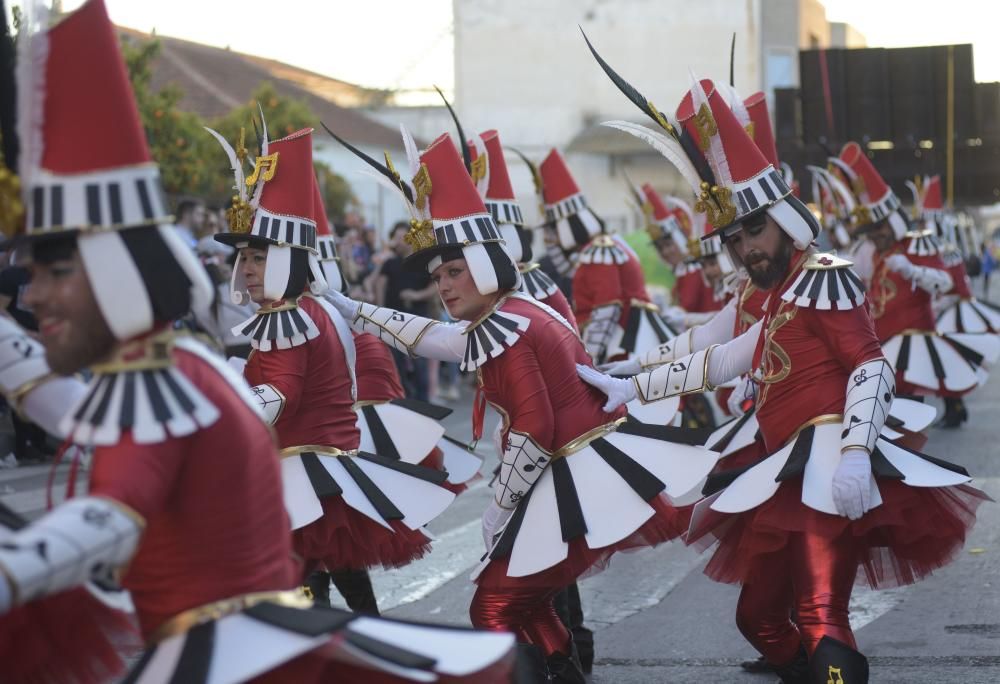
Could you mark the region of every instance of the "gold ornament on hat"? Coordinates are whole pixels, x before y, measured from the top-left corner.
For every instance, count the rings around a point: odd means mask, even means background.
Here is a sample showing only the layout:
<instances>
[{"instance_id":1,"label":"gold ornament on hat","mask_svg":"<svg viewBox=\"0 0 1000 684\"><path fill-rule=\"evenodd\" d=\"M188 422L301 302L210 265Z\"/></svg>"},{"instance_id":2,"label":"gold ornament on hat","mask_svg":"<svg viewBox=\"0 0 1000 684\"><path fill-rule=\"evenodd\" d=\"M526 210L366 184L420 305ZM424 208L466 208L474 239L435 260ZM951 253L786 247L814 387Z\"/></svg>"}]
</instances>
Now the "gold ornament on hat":
<instances>
[{"instance_id":1,"label":"gold ornament on hat","mask_svg":"<svg viewBox=\"0 0 1000 684\"><path fill-rule=\"evenodd\" d=\"M256 157L253 173L245 180L246 187L254 187L259 181L266 182L271 181L274 177L276 170L278 158L278 151L268 155Z\"/></svg>"},{"instance_id":2,"label":"gold ornament on hat","mask_svg":"<svg viewBox=\"0 0 1000 684\"><path fill-rule=\"evenodd\" d=\"M718 134L718 128L710 109L706 103L703 102L694 118L694 124L698 133L699 141L699 147L703 152L708 150L712 137Z\"/></svg>"},{"instance_id":3,"label":"gold ornament on hat","mask_svg":"<svg viewBox=\"0 0 1000 684\"><path fill-rule=\"evenodd\" d=\"M701 182L701 192L694 206L695 210L701 213L705 213L712 226L716 228L726 227L736 220L736 207L731 198L732 194L728 188L712 185L706 182Z\"/></svg>"},{"instance_id":4,"label":"gold ornament on hat","mask_svg":"<svg viewBox=\"0 0 1000 684\"><path fill-rule=\"evenodd\" d=\"M429 219L417 220L419 219L410 219L410 228L404 236L404 241L416 252L432 247L436 246L436 240L433 228L433 222Z\"/></svg>"},{"instance_id":5,"label":"gold ornament on hat","mask_svg":"<svg viewBox=\"0 0 1000 684\"><path fill-rule=\"evenodd\" d=\"M648 199L642 202L640 206L646 221L646 230L652 240L655 241L663 237L663 232L661 227L654 219L654 212L652 203Z\"/></svg>"},{"instance_id":6,"label":"gold ornament on hat","mask_svg":"<svg viewBox=\"0 0 1000 684\"><path fill-rule=\"evenodd\" d=\"M865 182L861 175L855 175L855 177L850 180L851 187L858 199L865 195L867 191Z\"/></svg>"},{"instance_id":7,"label":"gold ornament on hat","mask_svg":"<svg viewBox=\"0 0 1000 684\"><path fill-rule=\"evenodd\" d=\"M851 211L850 217L854 226L863 226L869 224L871 221L871 213L868 207L858 202Z\"/></svg>"},{"instance_id":8,"label":"gold ornament on hat","mask_svg":"<svg viewBox=\"0 0 1000 684\"><path fill-rule=\"evenodd\" d=\"M24 207L21 197L21 184L19 176L9 169L0 157L0 230L6 236L11 237L17 233L24 216Z\"/></svg>"},{"instance_id":9,"label":"gold ornament on hat","mask_svg":"<svg viewBox=\"0 0 1000 684\"><path fill-rule=\"evenodd\" d=\"M472 161L470 174L474 184L478 184L486 176L487 168L487 159L486 155L479 155Z\"/></svg>"},{"instance_id":10,"label":"gold ornament on hat","mask_svg":"<svg viewBox=\"0 0 1000 684\"><path fill-rule=\"evenodd\" d=\"M426 164L421 163L419 170L412 180L412 184L416 193L414 204L419 211L425 211L427 200L433 189L432 182Z\"/></svg>"}]
</instances>

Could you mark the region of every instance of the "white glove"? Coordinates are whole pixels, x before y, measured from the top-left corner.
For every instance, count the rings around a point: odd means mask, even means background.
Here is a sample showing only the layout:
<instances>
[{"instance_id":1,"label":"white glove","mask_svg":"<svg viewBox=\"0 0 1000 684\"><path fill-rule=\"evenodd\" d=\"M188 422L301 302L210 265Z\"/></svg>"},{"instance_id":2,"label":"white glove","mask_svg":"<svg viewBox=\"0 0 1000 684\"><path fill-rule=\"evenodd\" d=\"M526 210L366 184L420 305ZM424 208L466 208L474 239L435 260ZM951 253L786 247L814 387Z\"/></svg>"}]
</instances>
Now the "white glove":
<instances>
[{"instance_id":1,"label":"white glove","mask_svg":"<svg viewBox=\"0 0 1000 684\"><path fill-rule=\"evenodd\" d=\"M661 315L671 327L680 329L686 327L685 324L687 313L685 310L677 306L672 306L665 311Z\"/></svg>"},{"instance_id":2,"label":"white glove","mask_svg":"<svg viewBox=\"0 0 1000 684\"><path fill-rule=\"evenodd\" d=\"M904 254L892 254L885 259L886 266L891 270L898 273L903 279L911 279L915 272L915 267Z\"/></svg>"},{"instance_id":3,"label":"white glove","mask_svg":"<svg viewBox=\"0 0 1000 684\"><path fill-rule=\"evenodd\" d=\"M358 315L360 303L335 290L329 290L322 295L340 313L350 325Z\"/></svg>"},{"instance_id":4,"label":"white glove","mask_svg":"<svg viewBox=\"0 0 1000 684\"><path fill-rule=\"evenodd\" d=\"M731 415L736 416L741 416L744 412L743 403L748 399L754 401L756 397L756 384L747 376L743 376L737 383L727 401L727 407Z\"/></svg>"},{"instance_id":5,"label":"white glove","mask_svg":"<svg viewBox=\"0 0 1000 684\"><path fill-rule=\"evenodd\" d=\"M591 367L577 363L577 374L586 382L607 395L608 399L602 411L610 412L638 397L637 389L633 380L614 378L604 374Z\"/></svg>"},{"instance_id":6,"label":"white glove","mask_svg":"<svg viewBox=\"0 0 1000 684\"><path fill-rule=\"evenodd\" d=\"M642 372L642 368L639 356L622 361L605 363L598 366L600 371L609 375L624 376L632 376Z\"/></svg>"},{"instance_id":7,"label":"white glove","mask_svg":"<svg viewBox=\"0 0 1000 684\"><path fill-rule=\"evenodd\" d=\"M870 458L867 452L861 449L847 449L842 455L832 481L832 493L835 506L840 515L855 521L871 508L872 475Z\"/></svg>"},{"instance_id":8,"label":"white glove","mask_svg":"<svg viewBox=\"0 0 1000 684\"><path fill-rule=\"evenodd\" d=\"M491 499L489 504L482 517L482 531L484 543L488 552L492 548L494 536L512 514L514 509L505 509Z\"/></svg>"}]
</instances>

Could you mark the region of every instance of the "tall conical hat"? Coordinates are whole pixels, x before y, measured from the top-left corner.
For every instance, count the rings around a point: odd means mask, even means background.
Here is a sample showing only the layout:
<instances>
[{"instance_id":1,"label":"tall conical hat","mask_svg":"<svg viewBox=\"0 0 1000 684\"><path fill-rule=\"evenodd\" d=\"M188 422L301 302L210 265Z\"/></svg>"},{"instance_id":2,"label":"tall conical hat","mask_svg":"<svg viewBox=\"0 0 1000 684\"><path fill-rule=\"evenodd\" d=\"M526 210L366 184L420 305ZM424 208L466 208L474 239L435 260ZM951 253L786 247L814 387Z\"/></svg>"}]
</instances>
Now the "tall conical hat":
<instances>
[{"instance_id":1,"label":"tall conical hat","mask_svg":"<svg viewBox=\"0 0 1000 684\"><path fill-rule=\"evenodd\" d=\"M408 267L433 272L445 261L455 258L464 258L480 293L485 294L513 289L520 285L520 274L510 255L504 248L500 232L484 204L456 146L448 134L442 134L422 153L418 153L412 135L402 126L404 146L407 152L408 174L404 177L395 169L386 153L386 165L376 161L323 126L332 136L375 170L373 177L385 186L395 191L404 201L411 215L410 228L403 239L415 250L404 262Z\"/></svg>"},{"instance_id":2,"label":"tall conical hat","mask_svg":"<svg viewBox=\"0 0 1000 684\"><path fill-rule=\"evenodd\" d=\"M170 226L157 165L152 160L115 31L102 0L90 0L51 28L40 1L25 3L17 69L21 184L26 212L25 236L37 250L48 237L73 235L102 316L117 339L126 340L186 313L186 304L200 312L208 309L214 293L209 278L193 253Z\"/></svg>"},{"instance_id":3,"label":"tall conical hat","mask_svg":"<svg viewBox=\"0 0 1000 684\"><path fill-rule=\"evenodd\" d=\"M589 207L584 196L573 177L561 153L556 149L552 149L539 166L546 222L554 224L560 245L563 249L573 250L585 245L596 235L604 231L604 223Z\"/></svg>"},{"instance_id":4,"label":"tall conical hat","mask_svg":"<svg viewBox=\"0 0 1000 684\"><path fill-rule=\"evenodd\" d=\"M698 199L695 205L696 212L705 213L713 229L706 237L740 228L743 221L765 211L791 237L797 249L805 249L819 233L820 228L815 218L799 200L791 195L791 189L749 136L746 129L735 116L712 81L692 79L692 86L679 105L675 120L671 120L617 73L597 52L588 40L592 54L615 85L638 107L657 124L657 130L627 121L614 121L603 124L631 134L652 146L672 163L691 186Z\"/></svg>"},{"instance_id":5,"label":"tall conical hat","mask_svg":"<svg viewBox=\"0 0 1000 684\"><path fill-rule=\"evenodd\" d=\"M897 239L903 239L908 229L907 221L901 210L901 204L897 196L885 182L859 144L852 141L844 146L837 160L838 166L850 180L850 184L858 203L855 209L854 222L859 232L868 230L887 219Z\"/></svg>"}]
</instances>

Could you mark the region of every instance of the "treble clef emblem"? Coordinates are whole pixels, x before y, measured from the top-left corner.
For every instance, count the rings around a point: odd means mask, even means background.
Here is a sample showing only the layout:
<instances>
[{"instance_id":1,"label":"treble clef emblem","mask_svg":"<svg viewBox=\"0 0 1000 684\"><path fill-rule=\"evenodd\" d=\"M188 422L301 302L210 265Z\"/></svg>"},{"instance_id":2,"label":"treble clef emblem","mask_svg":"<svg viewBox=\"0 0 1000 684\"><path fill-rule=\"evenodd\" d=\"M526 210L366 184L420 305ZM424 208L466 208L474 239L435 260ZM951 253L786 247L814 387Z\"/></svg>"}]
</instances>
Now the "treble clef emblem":
<instances>
[{"instance_id":1,"label":"treble clef emblem","mask_svg":"<svg viewBox=\"0 0 1000 684\"><path fill-rule=\"evenodd\" d=\"M859 386L868 380L866 369L861 369L859 373L855 375L853 379L855 386Z\"/></svg>"}]
</instances>

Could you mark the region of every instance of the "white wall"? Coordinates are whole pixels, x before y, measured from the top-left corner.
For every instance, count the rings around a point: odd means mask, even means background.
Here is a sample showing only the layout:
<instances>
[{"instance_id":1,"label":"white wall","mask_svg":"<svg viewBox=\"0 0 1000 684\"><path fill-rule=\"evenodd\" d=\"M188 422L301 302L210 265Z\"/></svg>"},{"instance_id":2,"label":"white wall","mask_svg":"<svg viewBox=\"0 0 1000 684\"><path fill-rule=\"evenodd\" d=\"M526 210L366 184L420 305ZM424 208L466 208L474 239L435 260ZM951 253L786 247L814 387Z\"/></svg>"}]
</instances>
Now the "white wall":
<instances>
[{"instance_id":1,"label":"white wall","mask_svg":"<svg viewBox=\"0 0 1000 684\"><path fill-rule=\"evenodd\" d=\"M728 80L730 39L737 32L736 86L748 95L761 87L758 32L759 0L619 0L608 2L585 0L454 0L455 60L455 104L466 127L497 128L505 146L515 146L538 163L552 146L563 149L589 125L612 118L643 119L642 113L619 92L592 57L578 28L580 24L603 57L661 110L673 113L690 84L689 69L697 76ZM615 224L629 220L624 179L605 155L566 154L568 163L594 210ZM651 155L624 159L635 182L650 181L664 189L675 183L676 176L663 158ZM536 205L529 173L514 155L507 155L515 189L529 217Z\"/></svg>"}]
</instances>

